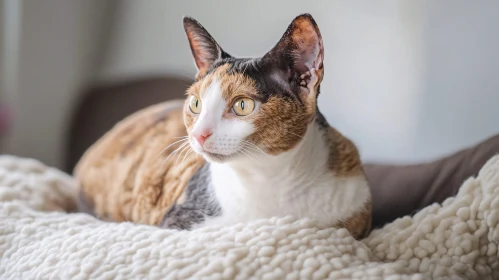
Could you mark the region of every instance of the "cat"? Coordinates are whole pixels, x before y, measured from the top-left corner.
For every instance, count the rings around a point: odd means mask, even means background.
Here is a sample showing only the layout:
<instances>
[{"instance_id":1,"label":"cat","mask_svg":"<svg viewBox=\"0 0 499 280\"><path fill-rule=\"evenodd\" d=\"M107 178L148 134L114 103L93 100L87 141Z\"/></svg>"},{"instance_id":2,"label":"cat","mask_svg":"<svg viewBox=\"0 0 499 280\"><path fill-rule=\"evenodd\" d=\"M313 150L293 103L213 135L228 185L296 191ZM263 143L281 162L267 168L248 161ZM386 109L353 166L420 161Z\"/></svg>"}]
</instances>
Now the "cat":
<instances>
[{"instance_id":1,"label":"cat","mask_svg":"<svg viewBox=\"0 0 499 280\"><path fill-rule=\"evenodd\" d=\"M319 110L317 102L324 73L324 46L319 28L310 14L301 14L294 19L276 45L263 56L256 58L236 58L225 52L201 24L187 16L182 20L197 70L196 80L187 91L186 101L170 101L139 111L118 124L86 152L75 169L75 176L80 184L82 201L92 207L97 216L104 219L151 224L173 229L186 230L213 225L223 226L265 218L291 215L297 218L313 218L320 227L344 227L357 239L367 235L371 227L371 194L356 146L328 123Z\"/></svg>"}]
</instances>

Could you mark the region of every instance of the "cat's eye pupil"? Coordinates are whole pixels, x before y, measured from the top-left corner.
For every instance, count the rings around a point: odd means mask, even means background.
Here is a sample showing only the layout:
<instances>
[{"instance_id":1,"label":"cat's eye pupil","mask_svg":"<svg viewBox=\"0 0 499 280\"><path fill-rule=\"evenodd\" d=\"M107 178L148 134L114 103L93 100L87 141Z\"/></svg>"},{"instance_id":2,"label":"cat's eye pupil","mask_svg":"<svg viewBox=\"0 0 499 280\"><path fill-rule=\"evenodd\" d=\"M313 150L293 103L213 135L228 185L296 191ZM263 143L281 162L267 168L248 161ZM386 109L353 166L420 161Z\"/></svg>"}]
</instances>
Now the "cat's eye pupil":
<instances>
[{"instance_id":1,"label":"cat's eye pupil","mask_svg":"<svg viewBox=\"0 0 499 280\"><path fill-rule=\"evenodd\" d=\"M196 96L192 96L189 102L189 108L191 112L195 114L199 114L201 110L202 106L202 101Z\"/></svg>"},{"instance_id":2,"label":"cat's eye pupil","mask_svg":"<svg viewBox=\"0 0 499 280\"><path fill-rule=\"evenodd\" d=\"M233 113L239 116L246 116L252 113L255 107L255 101L249 98L239 98L233 103L232 110Z\"/></svg>"}]
</instances>

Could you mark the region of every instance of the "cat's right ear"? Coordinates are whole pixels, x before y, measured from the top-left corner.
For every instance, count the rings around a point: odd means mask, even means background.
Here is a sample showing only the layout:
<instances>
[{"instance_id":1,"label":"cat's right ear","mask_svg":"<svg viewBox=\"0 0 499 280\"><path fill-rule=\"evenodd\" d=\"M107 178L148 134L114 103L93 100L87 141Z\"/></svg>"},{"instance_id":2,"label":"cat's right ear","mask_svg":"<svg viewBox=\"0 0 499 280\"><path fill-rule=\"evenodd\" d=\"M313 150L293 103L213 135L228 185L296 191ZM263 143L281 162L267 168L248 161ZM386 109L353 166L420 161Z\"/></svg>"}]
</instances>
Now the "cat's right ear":
<instances>
[{"instance_id":1,"label":"cat's right ear","mask_svg":"<svg viewBox=\"0 0 499 280\"><path fill-rule=\"evenodd\" d=\"M202 25L194 19L186 16L183 20L184 27L190 46L195 63L198 70L196 77L198 79L204 76L208 70L217 60L230 57L230 55L223 51L221 47L218 44Z\"/></svg>"}]
</instances>

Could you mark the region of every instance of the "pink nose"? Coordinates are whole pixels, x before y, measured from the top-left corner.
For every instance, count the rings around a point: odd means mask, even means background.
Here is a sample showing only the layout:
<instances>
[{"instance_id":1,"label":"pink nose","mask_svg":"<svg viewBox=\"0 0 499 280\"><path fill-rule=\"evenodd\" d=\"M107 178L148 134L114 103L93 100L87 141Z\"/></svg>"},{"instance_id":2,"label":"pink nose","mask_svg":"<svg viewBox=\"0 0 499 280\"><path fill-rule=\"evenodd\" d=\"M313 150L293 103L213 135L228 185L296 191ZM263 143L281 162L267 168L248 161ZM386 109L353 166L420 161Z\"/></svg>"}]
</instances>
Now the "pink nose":
<instances>
[{"instance_id":1,"label":"pink nose","mask_svg":"<svg viewBox=\"0 0 499 280\"><path fill-rule=\"evenodd\" d=\"M205 131L204 133L203 131L200 135L196 136L195 137L198 142L200 145L204 145L204 143L212 134L211 132Z\"/></svg>"}]
</instances>

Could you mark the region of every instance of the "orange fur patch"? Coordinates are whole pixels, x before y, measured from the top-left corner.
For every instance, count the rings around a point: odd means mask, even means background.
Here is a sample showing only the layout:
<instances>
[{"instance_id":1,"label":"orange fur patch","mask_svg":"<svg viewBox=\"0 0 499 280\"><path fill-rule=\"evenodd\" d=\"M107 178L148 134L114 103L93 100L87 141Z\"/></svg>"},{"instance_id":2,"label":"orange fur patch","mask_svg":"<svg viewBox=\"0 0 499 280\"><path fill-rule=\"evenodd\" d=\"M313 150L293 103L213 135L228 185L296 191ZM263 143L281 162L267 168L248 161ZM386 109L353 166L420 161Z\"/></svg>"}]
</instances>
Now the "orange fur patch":
<instances>
[{"instance_id":1,"label":"orange fur patch","mask_svg":"<svg viewBox=\"0 0 499 280\"><path fill-rule=\"evenodd\" d=\"M372 205L370 201L364 205L364 207L350 217L345 220L340 222L337 227L345 228L357 239L361 239L365 237L370 233L372 220Z\"/></svg>"},{"instance_id":2,"label":"orange fur patch","mask_svg":"<svg viewBox=\"0 0 499 280\"><path fill-rule=\"evenodd\" d=\"M329 167L334 173L337 176L346 178L358 176L364 176L364 172L359 153L355 145L347 138L340 133L335 128L330 127L328 131L327 136L330 142L329 149ZM357 239L363 238L369 234L371 228L372 218L372 204L370 199L364 206L364 207L347 219L341 222L336 226L346 228Z\"/></svg>"},{"instance_id":3,"label":"orange fur patch","mask_svg":"<svg viewBox=\"0 0 499 280\"><path fill-rule=\"evenodd\" d=\"M363 169L362 164L359 153L355 145L347 138L340 133L336 129L332 128L329 128L327 136L330 140L329 159L329 165L330 169L334 171L337 176L348 177L352 176L363 175Z\"/></svg>"},{"instance_id":4,"label":"orange fur patch","mask_svg":"<svg viewBox=\"0 0 499 280\"><path fill-rule=\"evenodd\" d=\"M171 154L184 142L174 143L187 134L182 119L182 106L178 101L160 104L147 108L136 113L120 122L89 149L76 166L74 174L80 185L83 195L94 207L94 211L98 217L115 221L130 221L147 224L159 224L166 211L182 194L188 181L204 162L202 157L193 152L187 154L187 149L182 153ZM172 146L165 150L170 145Z\"/></svg>"}]
</instances>

